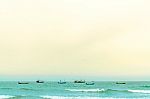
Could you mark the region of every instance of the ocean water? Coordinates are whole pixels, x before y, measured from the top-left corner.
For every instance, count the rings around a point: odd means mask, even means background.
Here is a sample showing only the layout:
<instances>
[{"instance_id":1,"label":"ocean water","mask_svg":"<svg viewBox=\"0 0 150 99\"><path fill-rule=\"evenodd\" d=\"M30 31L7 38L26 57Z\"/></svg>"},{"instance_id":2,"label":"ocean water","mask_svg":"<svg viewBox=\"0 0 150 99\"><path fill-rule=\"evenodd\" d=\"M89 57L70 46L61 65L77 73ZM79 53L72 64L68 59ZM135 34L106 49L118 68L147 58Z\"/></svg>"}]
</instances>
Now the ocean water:
<instances>
[{"instance_id":1,"label":"ocean water","mask_svg":"<svg viewBox=\"0 0 150 99\"><path fill-rule=\"evenodd\" d=\"M126 82L126 84L117 84L114 82L108 81L110 82L103 82L105 81L99 82L95 82L95 85L86 85L85 83L81 84L78 83L68 82L65 84L59 84L56 82L52 82L48 81L43 83L30 82L29 84L18 84L18 83L14 81L10 82L11 81L7 82L0 82L0 99L150 99L150 82L147 81L147 82L142 81L138 82Z\"/></svg>"}]
</instances>

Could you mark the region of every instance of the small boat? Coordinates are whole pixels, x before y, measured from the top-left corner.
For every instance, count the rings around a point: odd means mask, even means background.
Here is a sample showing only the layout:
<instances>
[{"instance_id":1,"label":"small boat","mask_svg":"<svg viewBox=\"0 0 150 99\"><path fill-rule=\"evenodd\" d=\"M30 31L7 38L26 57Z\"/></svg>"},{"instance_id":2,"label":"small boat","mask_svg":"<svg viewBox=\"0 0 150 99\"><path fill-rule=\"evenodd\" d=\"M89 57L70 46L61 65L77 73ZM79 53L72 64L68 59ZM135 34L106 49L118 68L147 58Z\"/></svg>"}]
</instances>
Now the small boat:
<instances>
[{"instance_id":1,"label":"small boat","mask_svg":"<svg viewBox=\"0 0 150 99\"><path fill-rule=\"evenodd\" d=\"M29 82L18 82L18 84L29 84Z\"/></svg>"},{"instance_id":2,"label":"small boat","mask_svg":"<svg viewBox=\"0 0 150 99\"><path fill-rule=\"evenodd\" d=\"M85 80L75 80L74 83L85 83Z\"/></svg>"},{"instance_id":3,"label":"small boat","mask_svg":"<svg viewBox=\"0 0 150 99\"><path fill-rule=\"evenodd\" d=\"M37 79L36 83L44 83L44 81L38 80Z\"/></svg>"},{"instance_id":4,"label":"small boat","mask_svg":"<svg viewBox=\"0 0 150 99\"><path fill-rule=\"evenodd\" d=\"M116 82L116 84L127 84L124 82Z\"/></svg>"},{"instance_id":5,"label":"small boat","mask_svg":"<svg viewBox=\"0 0 150 99\"><path fill-rule=\"evenodd\" d=\"M92 85L96 84L92 81L93 82L87 82L86 85Z\"/></svg>"},{"instance_id":6,"label":"small boat","mask_svg":"<svg viewBox=\"0 0 150 99\"><path fill-rule=\"evenodd\" d=\"M61 81L61 80L57 83L60 84L66 84L66 82L65 81Z\"/></svg>"}]
</instances>

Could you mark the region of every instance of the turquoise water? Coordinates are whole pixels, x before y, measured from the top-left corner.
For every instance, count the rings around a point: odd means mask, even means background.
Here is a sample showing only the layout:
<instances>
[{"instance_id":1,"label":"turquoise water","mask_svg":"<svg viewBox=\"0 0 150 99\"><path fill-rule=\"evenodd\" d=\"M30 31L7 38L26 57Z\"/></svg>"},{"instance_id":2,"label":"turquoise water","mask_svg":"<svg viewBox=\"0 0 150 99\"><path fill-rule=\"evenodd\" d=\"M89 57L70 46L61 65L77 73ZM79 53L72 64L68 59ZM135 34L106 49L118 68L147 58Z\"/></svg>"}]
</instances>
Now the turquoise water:
<instances>
[{"instance_id":1,"label":"turquoise water","mask_svg":"<svg viewBox=\"0 0 150 99\"><path fill-rule=\"evenodd\" d=\"M115 82L95 82L95 85L86 85L85 83L81 84L70 82L65 83L67 84L59 84L56 82L50 82L46 81L48 82L42 83L31 82L28 84L17 84L17 82L0 82L0 99L138 99L150 99L150 82L126 82L126 84L115 84Z\"/></svg>"}]
</instances>

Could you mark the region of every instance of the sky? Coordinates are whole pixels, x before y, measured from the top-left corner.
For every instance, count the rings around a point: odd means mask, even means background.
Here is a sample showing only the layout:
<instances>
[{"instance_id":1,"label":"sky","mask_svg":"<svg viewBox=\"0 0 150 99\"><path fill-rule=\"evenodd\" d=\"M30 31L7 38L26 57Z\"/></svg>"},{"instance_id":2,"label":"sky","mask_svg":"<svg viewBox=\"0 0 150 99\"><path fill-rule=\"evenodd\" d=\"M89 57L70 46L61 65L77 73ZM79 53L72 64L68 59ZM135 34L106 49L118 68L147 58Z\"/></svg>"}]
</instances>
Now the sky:
<instances>
[{"instance_id":1,"label":"sky","mask_svg":"<svg viewBox=\"0 0 150 99\"><path fill-rule=\"evenodd\" d=\"M17 79L31 76L39 78L45 77L45 78L49 79L53 78L54 79L61 77L65 79L69 79L73 77L77 78L81 78L107 80L121 79L128 80L132 79L145 80L149 80L150 72L149 73L150 67L150 38L150 12L149 14L150 6L150 0L0 0L0 75L1 79Z\"/></svg>"}]
</instances>

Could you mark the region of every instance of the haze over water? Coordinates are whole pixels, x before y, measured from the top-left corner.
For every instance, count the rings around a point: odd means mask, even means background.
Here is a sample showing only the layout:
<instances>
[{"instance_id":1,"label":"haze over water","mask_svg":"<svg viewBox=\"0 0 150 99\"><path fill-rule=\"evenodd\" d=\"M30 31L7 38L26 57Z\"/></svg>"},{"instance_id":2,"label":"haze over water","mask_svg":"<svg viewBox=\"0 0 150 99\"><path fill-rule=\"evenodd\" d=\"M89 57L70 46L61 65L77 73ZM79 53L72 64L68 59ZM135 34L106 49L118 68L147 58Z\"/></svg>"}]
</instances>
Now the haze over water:
<instances>
[{"instance_id":1,"label":"haze over water","mask_svg":"<svg viewBox=\"0 0 150 99\"><path fill-rule=\"evenodd\" d=\"M68 75L73 77L80 78L89 78L89 77L103 80L117 80L121 79L126 80L149 80L148 78L150 75L149 69L150 47L149 45L150 41L150 28L149 30L150 23L149 4L150 4L149 0L79 0L10 0L0 0L0 64L1 68L0 70L1 80L7 80L23 78L25 79L32 76L35 79L47 76L51 78L59 77L63 79L69 78Z\"/></svg>"}]
</instances>

